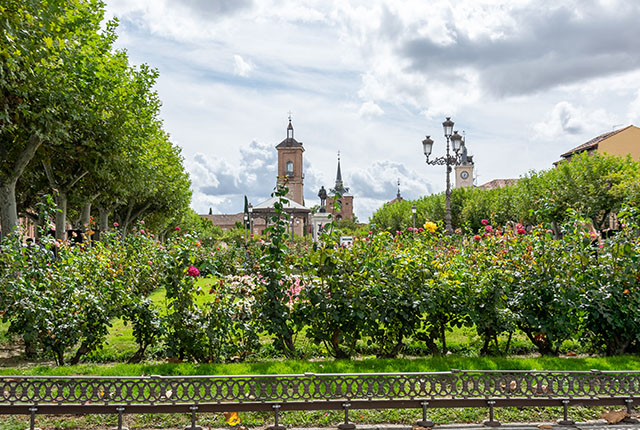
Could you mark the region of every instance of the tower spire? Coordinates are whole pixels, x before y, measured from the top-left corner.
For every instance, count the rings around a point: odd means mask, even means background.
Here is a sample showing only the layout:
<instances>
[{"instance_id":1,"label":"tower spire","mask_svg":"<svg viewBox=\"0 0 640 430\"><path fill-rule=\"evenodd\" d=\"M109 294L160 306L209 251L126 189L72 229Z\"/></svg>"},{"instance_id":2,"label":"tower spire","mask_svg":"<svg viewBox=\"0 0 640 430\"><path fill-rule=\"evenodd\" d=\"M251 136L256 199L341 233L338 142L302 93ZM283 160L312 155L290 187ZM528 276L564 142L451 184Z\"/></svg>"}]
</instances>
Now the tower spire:
<instances>
[{"instance_id":1,"label":"tower spire","mask_svg":"<svg viewBox=\"0 0 640 430\"><path fill-rule=\"evenodd\" d=\"M398 200L402 200L400 189L400 178L398 178L397 183L398 188L397 189L397 198Z\"/></svg>"},{"instance_id":2,"label":"tower spire","mask_svg":"<svg viewBox=\"0 0 640 430\"><path fill-rule=\"evenodd\" d=\"M294 132L292 124L292 114L290 110L288 113L288 119L289 121L287 129L287 139L293 139L294 135Z\"/></svg>"},{"instance_id":3,"label":"tower spire","mask_svg":"<svg viewBox=\"0 0 640 430\"><path fill-rule=\"evenodd\" d=\"M331 191L335 194L339 194L342 195L346 194L349 190L348 188L344 187L344 184L342 178L340 159L340 153L338 150L338 159L336 179L335 186Z\"/></svg>"}]
</instances>

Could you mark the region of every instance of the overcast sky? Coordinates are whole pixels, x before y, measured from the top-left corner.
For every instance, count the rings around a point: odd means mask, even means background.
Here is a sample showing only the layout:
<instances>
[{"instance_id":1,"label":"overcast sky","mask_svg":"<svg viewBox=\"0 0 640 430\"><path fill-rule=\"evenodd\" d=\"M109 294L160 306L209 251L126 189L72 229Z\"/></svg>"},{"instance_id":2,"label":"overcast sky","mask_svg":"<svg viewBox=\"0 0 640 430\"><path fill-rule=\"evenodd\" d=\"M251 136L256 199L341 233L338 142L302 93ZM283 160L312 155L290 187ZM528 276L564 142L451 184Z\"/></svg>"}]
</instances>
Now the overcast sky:
<instances>
[{"instance_id":1,"label":"overcast sky","mask_svg":"<svg viewBox=\"0 0 640 430\"><path fill-rule=\"evenodd\" d=\"M338 150L341 154L343 179L352 192L356 215L365 222L376 208L395 197L398 177L403 197L410 199L445 190L445 168L425 165L421 142L427 134L434 140L434 155L443 155L445 143L441 122L450 115L457 130L465 132L469 153L474 155L478 185L497 178L516 178L532 170L547 169L566 151L606 131L631 124L640 125L640 0L408 0L404 1L356 0L107 0L108 15L120 19L118 47L125 48L134 64L146 63L161 71L157 89L163 102L162 117L173 141L181 146L194 188L192 206L197 212L234 213L242 210L245 193L254 205L268 198L275 184L276 144L285 138L288 112L292 112L296 139L305 143L305 195L307 207L318 203L317 189L334 185Z\"/></svg>"}]
</instances>

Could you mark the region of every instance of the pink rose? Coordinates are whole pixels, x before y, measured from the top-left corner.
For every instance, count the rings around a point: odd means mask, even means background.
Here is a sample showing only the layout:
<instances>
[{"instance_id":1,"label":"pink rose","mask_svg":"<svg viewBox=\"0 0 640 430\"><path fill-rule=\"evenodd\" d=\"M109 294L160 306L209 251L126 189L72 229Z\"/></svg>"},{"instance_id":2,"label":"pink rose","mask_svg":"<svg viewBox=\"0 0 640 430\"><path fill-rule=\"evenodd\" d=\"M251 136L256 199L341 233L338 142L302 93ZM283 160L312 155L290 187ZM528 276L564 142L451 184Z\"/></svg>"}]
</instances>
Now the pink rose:
<instances>
[{"instance_id":1,"label":"pink rose","mask_svg":"<svg viewBox=\"0 0 640 430\"><path fill-rule=\"evenodd\" d=\"M115 222L113 224L114 227L118 227L119 225L119 223Z\"/></svg>"},{"instance_id":2,"label":"pink rose","mask_svg":"<svg viewBox=\"0 0 640 430\"><path fill-rule=\"evenodd\" d=\"M150 266L154 265L153 264L153 263L150 259L148 262L149 267Z\"/></svg>"},{"instance_id":3,"label":"pink rose","mask_svg":"<svg viewBox=\"0 0 640 430\"><path fill-rule=\"evenodd\" d=\"M482 219L481 222L481 223L483 226L487 226L489 223L490 222L486 219Z\"/></svg>"},{"instance_id":4,"label":"pink rose","mask_svg":"<svg viewBox=\"0 0 640 430\"><path fill-rule=\"evenodd\" d=\"M189 266L189 267L187 270L187 275L190 276L194 277L198 277L200 273L198 269L199 268L197 268L193 266Z\"/></svg>"},{"instance_id":5,"label":"pink rose","mask_svg":"<svg viewBox=\"0 0 640 430\"><path fill-rule=\"evenodd\" d=\"M485 230L486 233L491 233L493 232L493 228L489 225L486 225Z\"/></svg>"},{"instance_id":6,"label":"pink rose","mask_svg":"<svg viewBox=\"0 0 640 430\"><path fill-rule=\"evenodd\" d=\"M145 234L145 230L141 229L140 232L141 234Z\"/></svg>"},{"instance_id":7,"label":"pink rose","mask_svg":"<svg viewBox=\"0 0 640 430\"><path fill-rule=\"evenodd\" d=\"M175 231L180 231L180 227L178 226L176 226L175 229Z\"/></svg>"},{"instance_id":8,"label":"pink rose","mask_svg":"<svg viewBox=\"0 0 640 430\"><path fill-rule=\"evenodd\" d=\"M141 219L140 224L144 225L145 223L143 219L142 221Z\"/></svg>"},{"instance_id":9,"label":"pink rose","mask_svg":"<svg viewBox=\"0 0 640 430\"><path fill-rule=\"evenodd\" d=\"M526 234L526 230L522 227L521 227L517 229L517 234L522 235Z\"/></svg>"}]
</instances>

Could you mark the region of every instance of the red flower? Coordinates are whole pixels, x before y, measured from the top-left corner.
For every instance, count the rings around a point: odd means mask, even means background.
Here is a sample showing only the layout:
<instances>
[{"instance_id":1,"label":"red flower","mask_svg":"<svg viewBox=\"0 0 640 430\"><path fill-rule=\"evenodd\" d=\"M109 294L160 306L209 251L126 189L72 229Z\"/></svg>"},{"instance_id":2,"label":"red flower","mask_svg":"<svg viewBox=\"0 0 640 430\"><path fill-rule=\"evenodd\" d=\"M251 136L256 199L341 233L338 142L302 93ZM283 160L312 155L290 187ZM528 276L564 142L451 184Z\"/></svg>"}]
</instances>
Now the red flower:
<instances>
[{"instance_id":1,"label":"red flower","mask_svg":"<svg viewBox=\"0 0 640 430\"><path fill-rule=\"evenodd\" d=\"M526 230L522 227L521 227L517 229L517 234L522 235L526 234Z\"/></svg>"},{"instance_id":2,"label":"red flower","mask_svg":"<svg viewBox=\"0 0 640 430\"><path fill-rule=\"evenodd\" d=\"M175 229L175 231L180 231L180 227L178 226L176 226Z\"/></svg>"},{"instance_id":3,"label":"red flower","mask_svg":"<svg viewBox=\"0 0 640 430\"><path fill-rule=\"evenodd\" d=\"M190 276L194 277L198 277L200 273L198 269L199 268L197 268L193 266L189 266L189 267L187 270L187 275Z\"/></svg>"},{"instance_id":4,"label":"red flower","mask_svg":"<svg viewBox=\"0 0 640 430\"><path fill-rule=\"evenodd\" d=\"M475 236L474 234L474 240L479 241L480 241L482 237L480 235L476 234Z\"/></svg>"},{"instance_id":5,"label":"red flower","mask_svg":"<svg viewBox=\"0 0 640 430\"><path fill-rule=\"evenodd\" d=\"M482 219L481 222L481 223L483 226L487 226L489 223L490 222L486 219Z\"/></svg>"},{"instance_id":6,"label":"red flower","mask_svg":"<svg viewBox=\"0 0 640 430\"><path fill-rule=\"evenodd\" d=\"M491 233L493 232L493 228L489 225L486 225L485 230L486 233Z\"/></svg>"},{"instance_id":7,"label":"red flower","mask_svg":"<svg viewBox=\"0 0 640 430\"><path fill-rule=\"evenodd\" d=\"M141 234L145 234L145 230L141 229L140 232Z\"/></svg>"}]
</instances>

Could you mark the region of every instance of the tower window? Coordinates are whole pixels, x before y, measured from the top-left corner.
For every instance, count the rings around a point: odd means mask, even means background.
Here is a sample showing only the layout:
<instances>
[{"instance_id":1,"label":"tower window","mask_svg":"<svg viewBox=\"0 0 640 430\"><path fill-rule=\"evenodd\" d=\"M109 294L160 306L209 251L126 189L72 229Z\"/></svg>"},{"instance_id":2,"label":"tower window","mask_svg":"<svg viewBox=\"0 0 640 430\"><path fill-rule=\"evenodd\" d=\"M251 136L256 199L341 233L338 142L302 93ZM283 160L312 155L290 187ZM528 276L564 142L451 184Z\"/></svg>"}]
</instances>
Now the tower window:
<instances>
[{"instance_id":1,"label":"tower window","mask_svg":"<svg viewBox=\"0 0 640 430\"><path fill-rule=\"evenodd\" d=\"M286 176L292 177L293 175L293 163L292 161L288 161L286 164Z\"/></svg>"}]
</instances>

